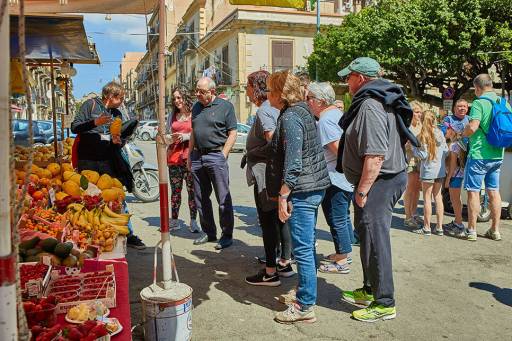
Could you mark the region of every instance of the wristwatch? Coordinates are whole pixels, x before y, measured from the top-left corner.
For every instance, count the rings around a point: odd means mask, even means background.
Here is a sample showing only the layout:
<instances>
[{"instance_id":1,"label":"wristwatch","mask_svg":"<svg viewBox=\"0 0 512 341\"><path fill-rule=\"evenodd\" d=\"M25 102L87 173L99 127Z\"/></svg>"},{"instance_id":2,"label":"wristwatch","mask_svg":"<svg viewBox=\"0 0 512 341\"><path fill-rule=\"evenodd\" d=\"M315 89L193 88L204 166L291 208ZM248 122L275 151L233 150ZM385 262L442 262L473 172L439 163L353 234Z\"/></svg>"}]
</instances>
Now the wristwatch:
<instances>
[{"instance_id":1,"label":"wristwatch","mask_svg":"<svg viewBox=\"0 0 512 341\"><path fill-rule=\"evenodd\" d=\"M367 195L367 193L360 191L356 194L362 199L364 199Z\"/></svg>"},{"instance_id":2,"label":"wristwatch","mask_svg":"<svg viewBox=\"0 0 512 341\"><path fill-rule=\"evenodd\" d=\"M279 193L279 197L283 199L287 199L289 196L289 194L283 195Z\"/></svg>"}]
</instances>

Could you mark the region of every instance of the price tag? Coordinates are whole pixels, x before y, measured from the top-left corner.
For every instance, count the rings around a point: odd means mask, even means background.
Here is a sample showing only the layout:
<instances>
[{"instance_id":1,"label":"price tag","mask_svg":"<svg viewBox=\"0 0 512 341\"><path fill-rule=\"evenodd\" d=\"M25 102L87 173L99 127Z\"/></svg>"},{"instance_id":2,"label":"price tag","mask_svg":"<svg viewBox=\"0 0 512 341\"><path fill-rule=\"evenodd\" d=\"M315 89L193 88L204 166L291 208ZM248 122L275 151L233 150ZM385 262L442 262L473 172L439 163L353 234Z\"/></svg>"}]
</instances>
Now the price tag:
<instances>
[{"instance_id":1,"label":"price tag","mask_svg":"<svg viewBox=\"0 0 512 341\"><path fill-rule=\"evenodd\" d=\"M56 194L54 189L52 188L50 188L48 192L50 200L50 204L52 207L55 201L56 200L55 195Z\"/></svg>"},{"instance_id":2,"label":"price tag","mask_svg":"<svg viewBox=\"0 0 512 341\"><path fill-rule=\"evenodd\" d=\"M51 266L51 257L49 256L43 256L42 259L42 264L46 264L45 265Z\"/></svg>"},{"instance_id":3,"label":"price tag","mask_svg":"<svg viewBox=\"0 0 512 341\"><path fill-rule=\"evenodd\" d=\"M38 296L41 290L41 282L38 280L30 280L26 283L26 287L27 291L29 297Z\"/></svg>"}]
</instances>

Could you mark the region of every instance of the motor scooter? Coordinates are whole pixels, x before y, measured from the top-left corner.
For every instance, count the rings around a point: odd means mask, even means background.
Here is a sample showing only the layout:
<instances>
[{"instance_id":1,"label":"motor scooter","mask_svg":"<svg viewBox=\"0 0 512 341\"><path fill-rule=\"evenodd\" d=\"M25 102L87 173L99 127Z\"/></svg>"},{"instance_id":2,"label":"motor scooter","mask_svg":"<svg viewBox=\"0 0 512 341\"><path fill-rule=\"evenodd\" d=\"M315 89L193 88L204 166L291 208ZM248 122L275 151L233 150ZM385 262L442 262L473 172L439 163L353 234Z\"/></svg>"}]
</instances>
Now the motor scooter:
<instances>
[{"instance_id":1,"label":"motor scooter","mask_svg":"<svg viewBox=\"0 0 512 341\"><path fill-rule=\"evenodd\" d=\"M133 175L133 195L139 200L143 202L153 202L159 199L159 183L158 168L154 165L145 162L144 154L140 148L131 140L122 147L122 152L127 160Z\"/></svg>"}]
</instances>

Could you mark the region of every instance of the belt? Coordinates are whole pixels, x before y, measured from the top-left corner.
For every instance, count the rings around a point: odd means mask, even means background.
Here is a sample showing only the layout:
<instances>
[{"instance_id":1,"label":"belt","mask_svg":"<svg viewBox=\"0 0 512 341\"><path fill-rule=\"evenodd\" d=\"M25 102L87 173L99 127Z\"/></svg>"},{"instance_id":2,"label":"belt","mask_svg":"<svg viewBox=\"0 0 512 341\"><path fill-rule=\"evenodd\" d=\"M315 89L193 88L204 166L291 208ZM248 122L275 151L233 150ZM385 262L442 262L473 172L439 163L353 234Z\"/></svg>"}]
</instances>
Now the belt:
<instances>
[{"instance_id":1,"label":"belt","mask_svg":"<svg viewBox=\"0 0 512 341\"><path fill-rule=\"evenodd\" d=\"M198 152L202 155L214 152L218 152L223 150L223 147L221 146L217 146L219 147L209 148L200 148L194 147L194 150Z\"/></svg>"}]
</instances>

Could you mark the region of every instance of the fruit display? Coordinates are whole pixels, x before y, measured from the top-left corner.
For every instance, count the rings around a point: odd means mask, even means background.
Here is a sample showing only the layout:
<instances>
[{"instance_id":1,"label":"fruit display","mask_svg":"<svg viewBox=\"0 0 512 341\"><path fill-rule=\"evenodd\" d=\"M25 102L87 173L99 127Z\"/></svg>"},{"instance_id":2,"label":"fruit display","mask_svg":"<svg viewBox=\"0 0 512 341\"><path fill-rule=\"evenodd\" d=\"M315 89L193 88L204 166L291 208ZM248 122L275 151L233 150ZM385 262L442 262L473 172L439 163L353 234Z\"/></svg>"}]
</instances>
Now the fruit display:
<instances>
[{"instance_id":1,"label":"fruit display","mask_svg":"<svg viewBox=\"0 0 512 341\"><path fill-rule=\"evenodd\" d=\"M56 313L57 297L50 295L46 297L39 299L33 299L23 302L23 308L26 315L29 328L31 328L36 325L50 327L54 325L56 320Z\"/></svg>"},{"instance_id":2,"label":"fruit display","mask_svg":"<svg viewBox=\"0 0 512 341\"><path fill-rule=\"evenodd\" d=\"M59 237L59 234L63 232L63 228L66 222L65 220L65 216L58 213L53 210L40 207L36 207L26 211L28 213L22 217L19 224L20 228L23 228L44 233L52 237L57 238Z\"/></svg>"},{"instance_id":3,"label":"fruit display","mask_svg":"<svg viewBox=\"0 0 512 341\"><path fill-rule=\"evenodd\" d=\"M95 256L92 252L87 250L82 252L74 248L73 242L61 242L54 238L47 238L42 240L38 237L34 237L19 244L19 253L21 262L43 262L44 258L47 256L52 266L81 267L85 259L89 259Z\"/></svg>"},{"instance_id":4,"label":"fruit display","mask_svg":"<svg viewBox=\"0 0 512 341\"><path fill-rule=\"evenodd\" d=\"M106 336L110 333L107 328L107 324L99 321L87 321L79 326L65 325L56 324L49 328L36 325L31 328L32 341L95 341L100 338Z\"/></svg>"},{"instance_id":5,"label":"fruit display","mask_svg":"<svg viewBox=\"0 0 512 341\"><path fill-rule=\"evenodd\" d=\"M34 264L20 264L19 266L20 280L22 293L24 297L27 296L32 295L36 296L40 294L49 279L49 274L51 270L51 266L43 264L36 263ZM36 288L35 292L32 288L30 291L26 288L27 283L35 283Z\"/></svg>"},{"instance_id":6,"label":"fruit display","mask_svg":"<svg viewBox=\"0 0 512 341\"><path fill-rule=\"evenodd\" d=\"M81 303L73 307L67 312L66 317L66 321L73 323L80 323L84 322L88 320L93 320L97 317L104 317L108 316L109 310L102 302L99 301L91 303Z\"/></svg>"}]
</instances>

